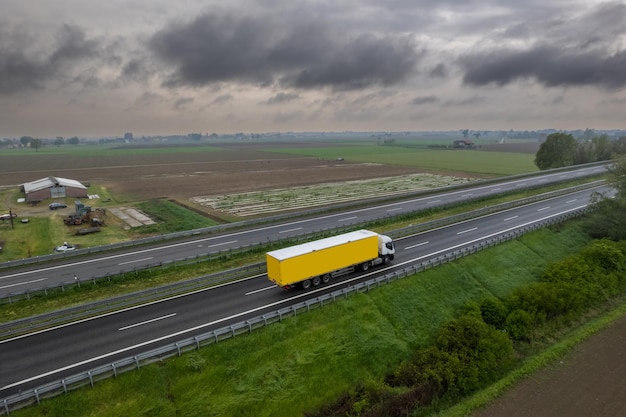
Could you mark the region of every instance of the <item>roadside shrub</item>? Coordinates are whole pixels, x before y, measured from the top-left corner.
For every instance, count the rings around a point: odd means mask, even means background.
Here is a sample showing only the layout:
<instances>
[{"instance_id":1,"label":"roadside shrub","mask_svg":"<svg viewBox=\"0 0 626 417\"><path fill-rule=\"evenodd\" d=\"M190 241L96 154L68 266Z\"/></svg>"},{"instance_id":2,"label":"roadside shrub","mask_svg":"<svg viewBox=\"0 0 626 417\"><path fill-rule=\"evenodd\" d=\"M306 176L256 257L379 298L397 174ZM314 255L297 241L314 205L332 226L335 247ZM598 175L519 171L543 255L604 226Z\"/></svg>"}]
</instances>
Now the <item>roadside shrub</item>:
<instances>
[{"instance_id":1,"label":"roadside shrub","mask_svg":"<svg viewBox=\"0 0 626 417\"><path fill-rule=\"evenodd\" d=\"M511 339L515 340L524 341L528 340L533 326L533 318L526 310L517 309L510 312L505 321L504 328Z\"/></svg>"},{"instance_id":2,"label":"roadside shrub","mask_svg":"<svg viewBox=\"0 0 626 417\"><path fill-rule=\"evenodd\" d=\"M505 321L507 317L508 311L506 307L502 301L494 297L490 297L485 299L481 301L480 306L480 313L482 318L485 323L491 325L497 329L502 329L504 325Z\"/></svg>"}]
</instances>

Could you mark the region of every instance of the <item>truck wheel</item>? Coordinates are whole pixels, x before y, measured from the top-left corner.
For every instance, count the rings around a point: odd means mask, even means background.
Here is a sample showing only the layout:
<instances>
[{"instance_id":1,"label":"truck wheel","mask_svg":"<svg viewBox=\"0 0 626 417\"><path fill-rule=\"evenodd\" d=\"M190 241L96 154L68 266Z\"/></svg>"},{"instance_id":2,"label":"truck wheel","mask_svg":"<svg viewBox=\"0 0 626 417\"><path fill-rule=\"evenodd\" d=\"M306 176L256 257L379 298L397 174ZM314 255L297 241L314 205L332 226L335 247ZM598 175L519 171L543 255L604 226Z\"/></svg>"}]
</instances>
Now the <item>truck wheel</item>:
<instances>
[{"instance_id":1,"label":"truck wheel","mask_svg":"<svg viewBox=\"0 0 626 417\"><path fill-rule=\"evenodd\" d=\"M361 264L361 271L365 272L369 270L370 268L370 263L368 262L364 262L366 263Z\"/></svg>"},{"instance_id":2,"label":"truck wheel","mask_svg":"<svg viewBox=\"0 0 626 417\"><path fill-rule=\"evenodd\" d=\"M319 286L321 283L321 278L318 276L317 276L312 279L312 285L315 286Z\"/></svg>"},{"instance_id":3,"label":"truck wheel","mask_svg":"<svg viewBox=\"0 0 626 417\"><path fill-rule=\"evenodd\" d=\"M330 274L324 274L321 278L323 284L327 284L330 280L331 279Z\"/></svg>"},{"instance_id":4,"label":"truck wheel","mask_svg":"<svg viewBox=\"0 0 626 417\"><path fill-rule=\"evenodd\" d=\"M384 265L386 265L390 264L391 260L389 256L384 256L383 261Z\"/></svg>"},{"instance_id":5,"label":"truck wheel","mask_svg":"<svg viewBox=\"0 0 626 417\"><path fill-rule=\"evenodd\" d=\"M308 290L311 286L311 281L309 280L306 280L302 281L301 285L304 290Z\"/></svg>"}]
</instances>

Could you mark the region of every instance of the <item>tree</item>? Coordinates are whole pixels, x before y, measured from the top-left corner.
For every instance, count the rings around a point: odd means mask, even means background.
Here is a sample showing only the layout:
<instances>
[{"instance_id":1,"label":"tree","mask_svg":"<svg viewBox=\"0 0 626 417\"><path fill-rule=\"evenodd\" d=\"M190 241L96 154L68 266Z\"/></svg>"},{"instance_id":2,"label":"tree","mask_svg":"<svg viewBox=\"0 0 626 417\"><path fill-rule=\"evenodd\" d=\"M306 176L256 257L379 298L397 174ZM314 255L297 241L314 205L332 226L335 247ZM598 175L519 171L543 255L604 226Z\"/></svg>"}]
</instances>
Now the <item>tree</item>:
<instances>
[{"instance_id":1,"label":"tree","mask_svg":"<svg viewBox=\"0 0 626 417\"><path fill-rule=\"evenodd\" d=\"M62 146L60 145L64 144L64 138L59 136L58 135L54 141L54 144L57 146Z\"/></svg>"},{"instance_id":2,"label":"tree","mask_svg":"<svg viewBox=\"0 0 626 417\"><path fill-rule=\"evenodd\" d=\"M76 136L73 137L68 139L67 142L68 143L73 145L77 145L79 142L79 138Z\"/></svg>"},{"instance_id":3,"label":"tree","mask_svg":"<svg viewBox=\"0 0 626 417\"><path fill-rule=\"evenodd\" d=\"M40 148L42 144L42 140L38 138L34 138L30 141L30 145L32 149L33 147L36 151L37 152L39 148Z\"/></svg>"},{"instance_id":4,"label":"tree","mask_svg":"<svg viewBox=\"0 0 626 417\"><path fill-rule=\"evenodd\" d=\"M20 139L20 143L24 146L28 146L28 145L32 140L33 138L29 136L22 136Z\"/></svg>"},{"instance_id":5,"label":"tree","mask_svg":"<svg viewBox=\"0 0 626 417\"><path fill-rule=\"evenodd\" d=\"M536 156L534 163L539 169L543 170L568 166L573 165L577 147L577 142L572 135L560 132L548 135L545 141L541 144Z\"/></svg>"}]
</instances>

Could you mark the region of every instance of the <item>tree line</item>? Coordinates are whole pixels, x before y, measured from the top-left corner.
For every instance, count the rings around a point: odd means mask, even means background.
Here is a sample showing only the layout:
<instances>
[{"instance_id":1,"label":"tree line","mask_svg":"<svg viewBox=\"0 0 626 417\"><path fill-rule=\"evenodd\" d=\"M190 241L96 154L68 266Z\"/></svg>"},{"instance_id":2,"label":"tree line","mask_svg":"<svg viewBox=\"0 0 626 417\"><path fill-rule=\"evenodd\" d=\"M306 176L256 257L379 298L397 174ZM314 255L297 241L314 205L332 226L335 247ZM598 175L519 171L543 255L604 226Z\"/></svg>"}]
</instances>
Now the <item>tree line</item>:
<instances>
[{"instance_id":1,"label":"tree line","mask_svg":"<svg viewBox=\"0 0 626 417\"><path fill-rule=\"evenodd\" d=\"M535 165L541 170L550 169L601 161L608 161L620 155L626 155L626 136L622 136L616 140L612 140L606 135L595 136L590 138L586 137L581 140L577 140L570 134L558 132L547 136L546 140L541 144L534 161Z\"/></svg>"}]
</instances>

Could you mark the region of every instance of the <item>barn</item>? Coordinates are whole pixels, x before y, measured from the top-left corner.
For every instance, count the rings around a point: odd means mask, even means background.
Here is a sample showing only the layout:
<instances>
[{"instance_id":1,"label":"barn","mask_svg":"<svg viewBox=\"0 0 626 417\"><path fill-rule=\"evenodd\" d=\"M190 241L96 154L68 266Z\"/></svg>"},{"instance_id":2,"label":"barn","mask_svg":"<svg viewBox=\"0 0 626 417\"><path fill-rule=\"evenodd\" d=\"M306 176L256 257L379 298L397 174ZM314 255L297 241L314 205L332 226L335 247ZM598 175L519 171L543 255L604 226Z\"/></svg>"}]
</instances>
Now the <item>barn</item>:
<instances>
[{"instance_id":1,"label":"barn","mask_svg":"<svg viewBox=\"0 0 626 417\"><path fill-rule=\"evenodd\" d=\"M72 197L76 198L87 197L87 187L75 180L51 176L45 178L22 184L20 189L25 195L27 202L33 203L47 199L56 198Z\"/></svg>"}]
</instances>

